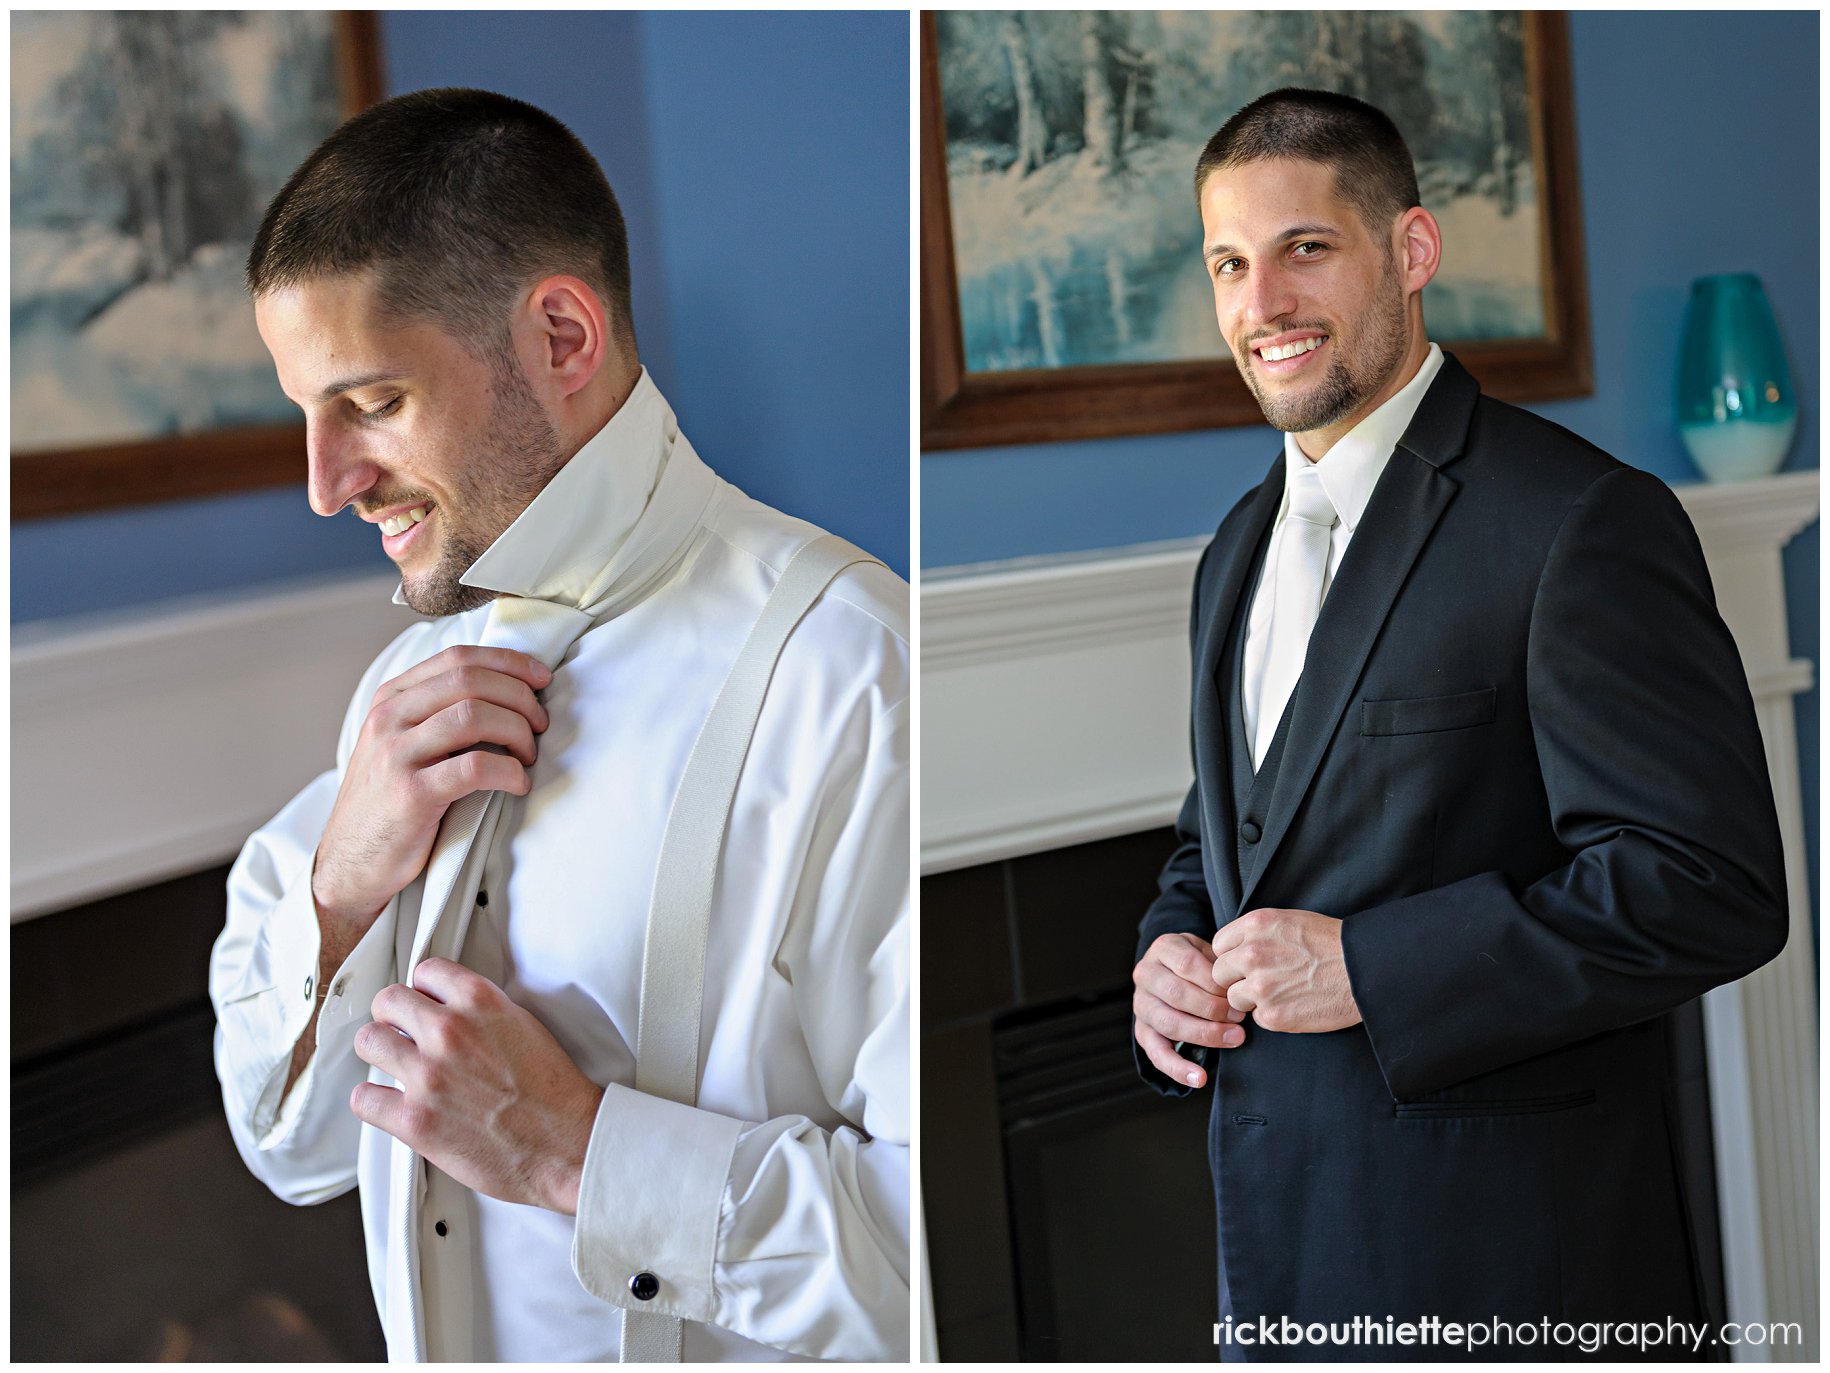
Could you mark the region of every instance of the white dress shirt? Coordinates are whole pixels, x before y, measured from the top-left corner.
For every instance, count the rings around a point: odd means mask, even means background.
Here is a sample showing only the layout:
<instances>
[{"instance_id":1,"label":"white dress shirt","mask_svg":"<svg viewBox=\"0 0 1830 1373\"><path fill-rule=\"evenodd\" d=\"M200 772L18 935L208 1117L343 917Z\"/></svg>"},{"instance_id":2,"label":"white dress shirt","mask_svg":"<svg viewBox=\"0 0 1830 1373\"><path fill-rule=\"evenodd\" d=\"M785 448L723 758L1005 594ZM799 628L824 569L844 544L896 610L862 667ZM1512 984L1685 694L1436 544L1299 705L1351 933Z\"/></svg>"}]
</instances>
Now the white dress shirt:
<instances>
[{"instance_id":1,"label":"white dress shirt","mask_svg":"<svg viewBox=\"0 0 1830 1373\"><path fill-rule=\"evenodd\" d=\"M1314 466L1339 519L1332 532L1322 594L1324 600L1379 478L1443 361L1440 347L1432 342L1418 372L1407 384L1336 442L1317 464L1301 451L1295 433L1285 433L1286 493L1274 522L1260 580L1251 607L1241 675L1241 703L1247 739L1253 740L1253 765L1256 770L1268 750L1269 734L1260 747L1257 722L1263 690L1275 589L1270 585L1287 517L1289 484L1298 470Z\"/></svg>"},{"instance_id":2,"label":"white dress shirt","mask_svg":"<svg viewBox=\"0 0 1830 1373\"><path fill-rule=\"evenodd\" d=\"M668 808L709 707L787 559L814 528L750 500L704 467L645 371L628 401L471 568L466 583L583 606L620 587L621 606L578 639L543 695L550 716L527 798L510 805L484 861L483 893L461 959L534 1014L605 1094L585 1160L577 1219L478 1195L428 1165L420 1235L388 1234L388 1138L351 1115L348 1096L370 1073L350 1047L377 991L402 977L411 939L391 904L332 979L310 1067L280 1105L292 1047L308 1023L320 941L308 882L314 852L376 687L447 646L475 642L488 607L410 627L367 670L345 717L335 768L319 777L247 842L230 876L228 924L211 957L217 1065L233 1135L247 1165L285 1200L312 1204L361 1185L372 1287L394 1358L411 1355L387 1309L388 1271L417 1254L430 1359L538 1361L616 1359L623 1306L685 1318L685 1359L906 1359L909 1237L908 910L910 685L907 584L875 564L844 571L792 633L774 674L735 797L710 917L699 1104L694 1108L635 1092L633 1052L648 905ZM662 1297L639 1303L628 1282L640 1270L662 1278Z\"/></svg>"}]
</instances>

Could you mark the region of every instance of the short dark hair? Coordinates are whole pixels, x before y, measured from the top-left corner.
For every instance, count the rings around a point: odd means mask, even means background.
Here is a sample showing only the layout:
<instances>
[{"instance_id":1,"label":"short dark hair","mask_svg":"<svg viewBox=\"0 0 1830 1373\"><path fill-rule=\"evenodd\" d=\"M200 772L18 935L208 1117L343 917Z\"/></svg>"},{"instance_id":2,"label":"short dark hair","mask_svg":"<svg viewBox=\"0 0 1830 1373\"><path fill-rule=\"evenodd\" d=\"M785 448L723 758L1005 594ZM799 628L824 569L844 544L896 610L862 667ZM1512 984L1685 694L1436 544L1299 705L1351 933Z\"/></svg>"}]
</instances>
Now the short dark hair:
<instances>
[{"instance_id":1,"label":"short dark hair","mask_svg":"<svg viewBox=\"0 0 1830 1373\"><path fill-rule=\"evenodd\" d=\"M1217 170L1272 159L1304 160L1328 165L1334 172L1337 192L1376 234L1385 231L1396 217L1421 202L1411 153L1393 121L1376 107L1350 96L1324 91L1285 87L1262 96L1235 113L1207 143L1197 163L1194 185L1197 202L1209 175Z\"/></svg>"},{"instance_id":2,"label":"short dark hair","mask_svg":"<svg viewBox=\"0 0 1830 1373\"><path fill-rule=\"evenodd\" d=\"M382 102L347 120L308 156L270 203L250 251L245 282L254 296L317 277L375 268L385 309L399 318L433 318L483 356L506 346L508 318L517 294L545 274L561 272L577 276L603 295L613 311L612 331L635 353L626 227L614 194L597 161L563 122L528 103L481 89L444 88L418 91Z\"/></svg>"}]
</instances>

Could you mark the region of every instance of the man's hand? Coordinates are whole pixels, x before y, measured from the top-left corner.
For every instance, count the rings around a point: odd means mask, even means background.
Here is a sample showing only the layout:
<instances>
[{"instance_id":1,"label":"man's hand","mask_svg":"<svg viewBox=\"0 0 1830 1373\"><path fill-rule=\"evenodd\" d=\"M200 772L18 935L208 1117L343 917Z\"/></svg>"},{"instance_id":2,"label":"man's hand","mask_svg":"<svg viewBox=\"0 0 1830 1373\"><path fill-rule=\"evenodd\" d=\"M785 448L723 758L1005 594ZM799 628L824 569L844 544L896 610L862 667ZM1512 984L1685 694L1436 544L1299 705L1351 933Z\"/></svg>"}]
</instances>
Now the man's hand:
<instances>
[{"instance_id":1,"label":"man's hand","mask_svg":"<svg viewBox=\"0 0 1830 1373\"><path fill-rule=\"evenodd\" d=\"M402 1140L454 1180L492 1197L574 1215L585 1154L603 1091L585 1077L542 1024L489 980L451 961L431 957L416 967L417 989L395 984L383 989L372 1002L373 1020L358 1031L353 1045L360 1058L400 1081L402 1090L365 1082L354 1089L349 1105L358 1118Z\"/></svg>"},{"instance_id":2,"label":"man's hand","mask_svg":"<svg viewBox=\"0 0 1830 1373\"><path fill-rule=\"evenodd\" d=\"M1362 1018L1353 998L1342 952L1341 921L1315 912L1264 907L1242 915L1216 932L1211 977L1232 1008L1251 1015L1262 1029L1283 1032L1326 1032L1359 1024Z\"/></svg>"},{"instance_id":3,"label":"man's hand","mask_svg":"<svg viewBox=\"0 0 1830 1373\"><path fill-rule=\"evenodd\" d=\"M1189 933L1165 934L1154 941L1134 970L1135 1038L1151 1063L1167 1076L1196 1087L1205 1085L1205 1070L1176 1053L1175 1042L1230 1048L1244 1042L1243 1012L1229 1007L1223 995L1217 994L1211 979L1214 952L1208 943Z\"/></svg>"},{"instance_id":4,"label":"man's hand","mask_svg":"<svg viewBox=\"0 0 1830 1373\"><path fill-rule=\"evenodd\" d=\"M474 791L500 790L523 796L530 787L527 770L536 759L535 734L546 729L549 717L533 693L550 682L552 673L535 658L509 649L458 646L446 649L379 687L354 749L316 855L311 887L322 920L334 923L341 942L352 948L393 896L413 881L426 866L440 821L452 803ZM480 744L502 745L507 754L475 748Z\"/></svg>"}]
</instances>

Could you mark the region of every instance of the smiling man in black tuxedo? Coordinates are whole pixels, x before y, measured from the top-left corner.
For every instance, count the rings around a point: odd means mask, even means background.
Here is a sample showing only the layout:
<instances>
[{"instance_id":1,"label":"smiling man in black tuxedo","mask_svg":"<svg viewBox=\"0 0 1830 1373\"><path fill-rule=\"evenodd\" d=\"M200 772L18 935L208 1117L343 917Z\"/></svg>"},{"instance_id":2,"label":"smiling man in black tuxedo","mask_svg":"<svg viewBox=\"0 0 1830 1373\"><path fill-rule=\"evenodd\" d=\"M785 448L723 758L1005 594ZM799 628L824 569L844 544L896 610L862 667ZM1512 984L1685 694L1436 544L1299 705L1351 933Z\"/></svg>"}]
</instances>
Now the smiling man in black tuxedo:
<instances>
[{"instance_id":1,"label":"smiling man in black tuxedo","mask_svg":"<svg viewBox=\"0 0 1830 1373\"><path fill-rule=\"evenodd\" d=\"M1787 929L1781 847L1760 736L1738 652L1719 616L1695 532L1668 487L1553 424L1493 399L1425 334L1421 298L1443 249L1400 134L1379 110L1339 95L1285 89L1246 106L1208 142L1195 178L1220 332L1285 447L1264 481L1228 514L1199 564L1192 617L1195 783L1138 945L1134 1006L1139 1071L1167 1095L1213 1087L1210 1157L1218 1204L1222 1316L1233 1316L1222 1358L1391 1358L1389 1346L1257 1342L1257 1324L1409 1320L1542 1322L1706 1320L1676 1162L1667 1013L1776 956ZM1565 1352L1503 1343L1481 1357L1540 1358ZM1466 1357L1447 1344L1403 1349L1405 1359Z\"/></svg>"}]
</instances>

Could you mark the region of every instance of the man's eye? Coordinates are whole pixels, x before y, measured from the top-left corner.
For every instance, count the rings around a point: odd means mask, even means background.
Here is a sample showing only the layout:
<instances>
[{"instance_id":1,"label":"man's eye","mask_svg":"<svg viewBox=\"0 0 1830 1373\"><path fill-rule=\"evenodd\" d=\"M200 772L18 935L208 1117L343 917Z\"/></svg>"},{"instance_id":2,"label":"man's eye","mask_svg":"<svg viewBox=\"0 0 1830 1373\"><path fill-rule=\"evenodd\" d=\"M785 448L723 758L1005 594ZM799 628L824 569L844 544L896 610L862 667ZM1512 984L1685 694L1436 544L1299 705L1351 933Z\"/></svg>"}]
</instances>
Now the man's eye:
<instances>
[{"instance_id":1,"label":"man's eye","mask_svg":"<svg viewBox=\"0 0 1830 1373\"><path fill-rule=\"evenodd\" d=\"M1215 276L1223 276L1236 274L1243 266L1243 260L1236 257L1221 260L1215 264Z\"/></svg>"},{"instance_id":2,"label":"man's eye","mask_svg":"<svg viewBox=\"0 0 1830 1373\"><path fill-rule=\"evenodd\" d=\"M402 402L403 397L397 396L376 409L362 411L364 418L369 419L385 418L395 412Z\"/></svg>"},{"instance_id":3,"label":"man's eye","mask_svg":"<svg viewBox=\"0 0 1830 1373\"><path fill-rule=\"evenodd\" d=\"M1325 250L1326 245L1312 241L1298 244L1294 251L1302 256L1313 256L1318 252Z\"/></svg>"}]
</instances>

